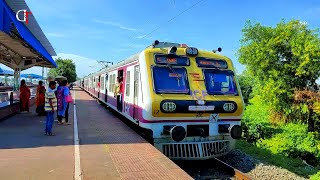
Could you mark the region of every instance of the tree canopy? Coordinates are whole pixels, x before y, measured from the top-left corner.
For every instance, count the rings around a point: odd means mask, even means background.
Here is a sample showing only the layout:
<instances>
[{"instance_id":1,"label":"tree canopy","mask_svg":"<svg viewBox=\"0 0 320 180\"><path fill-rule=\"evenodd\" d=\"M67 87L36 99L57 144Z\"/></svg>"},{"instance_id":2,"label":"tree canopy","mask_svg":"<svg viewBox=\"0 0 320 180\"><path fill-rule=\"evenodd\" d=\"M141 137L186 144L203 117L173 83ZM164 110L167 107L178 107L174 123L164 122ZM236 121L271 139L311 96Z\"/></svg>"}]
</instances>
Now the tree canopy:
<instances>
[{"instance_id":1,"label":"tree canopy","mask_svg":"<svg viewBox=\"0 0 320 180\"><path fill-rule=\"evenodd\" d=\"M261 94L266 102L272 105L279 110L293 102L293 93L295 89L300 89L316 87L316 80L320 75L320 46L319 31L309 29L306 23L296 20L286 22L283 20L274 27L264 26L259 23L252 23L251 21L247 21L243 31L243 37L241 40L241 46L238 52L239 58L239 62L247 66L248 74L256 79L256 86L253 90L254 93Z\"/></svg>"},{"instance_id":2,"label":"tree canopy","mask_svg":"<svg viewBox=\"0 0 320 180\"><path fill-rule=\"evenodd\" d=\"M76 68L75 64L72 59L63 59L59 57L55 61L58 67L49 70L48 75L55 77L58 76L63 76L67 78L69 82L73 82L76 81L77 76L76 72Z\"/></svg>"}]
</instances>

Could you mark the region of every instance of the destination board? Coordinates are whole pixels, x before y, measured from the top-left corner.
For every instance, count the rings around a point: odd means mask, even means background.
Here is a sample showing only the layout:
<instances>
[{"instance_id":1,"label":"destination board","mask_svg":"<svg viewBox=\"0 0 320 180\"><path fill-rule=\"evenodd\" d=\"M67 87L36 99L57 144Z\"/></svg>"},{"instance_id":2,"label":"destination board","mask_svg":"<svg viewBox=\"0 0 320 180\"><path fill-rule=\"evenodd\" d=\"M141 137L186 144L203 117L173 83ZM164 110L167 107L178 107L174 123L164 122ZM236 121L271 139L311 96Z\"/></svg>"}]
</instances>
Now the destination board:
<instances>
[{"instance_id":1,"label":"destination board","mask_svg":"<svg viewBox=\"0 0 320 180\"><path fill-rule=\"evenodd\" d=\"M178 66L189 66L190 64L189 58L187 57L181 56L169 57L166 55L162 55L163 54L159 55L155 55L155 63L158 64L168 64Z\"/></svg>"},{"instance_id":2,"label":"destination board","mask_svg":"<svg viewBox=\"0 0 320 180\"><path fill-rule=\"evenodd\" d=\"M198 67L216 68L223 69L227 69L228 67L227 62L224 60L213 59L201 58L197 57L199 58L196 58L196 61L198 65Z\"/></svg>"}]
</instances>

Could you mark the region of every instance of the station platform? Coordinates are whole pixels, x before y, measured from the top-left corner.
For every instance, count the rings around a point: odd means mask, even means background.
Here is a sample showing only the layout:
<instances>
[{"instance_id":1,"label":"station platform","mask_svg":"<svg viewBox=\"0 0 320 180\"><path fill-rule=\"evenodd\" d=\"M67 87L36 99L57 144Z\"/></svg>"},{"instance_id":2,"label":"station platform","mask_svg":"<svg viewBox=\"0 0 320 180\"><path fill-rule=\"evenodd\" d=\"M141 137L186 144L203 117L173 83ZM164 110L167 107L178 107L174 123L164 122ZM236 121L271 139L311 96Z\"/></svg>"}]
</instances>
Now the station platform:
<instances>
[{"instance_id":1,"label":"station platform","mask_svg":"<svg viewBox=\"0 0 320 180\"><path fill-rule=\"evenodd\" d=\"M190 176L125 124L102 106L82 90L75 88L73 96L76 100L75 105L70 104L69 113L69 120L72 125L59 125L55 122L53 127L53 131L57 136L44 136L45 116L38 116L34 113L26 113L18 114L5 120L0 123L0 177L7 180L16 179L57 179L61 180L68 179L130 179L192 179ZM74 137L75 137L78 132L79 142L79 155L77 155ZM75 175L78 167L80 171L80 176ZM74 116L74 106L76 110L76 116ZM74 122L79 126L75 129ZM80 163L76 163L78 158Z\"/></svg>"},{"instance_id":2,"label":"station platform","mask_svg":"<svg viewBox=\"0 0 320 180\"><path fill-rule=\"evenodd\" d=\"M13 101L11 104L10 101L5 101L7 102L1 102L0 105L0 121L15 114L15 113L19 112L20 108L20 104L19 101Z\"/></svg>"}]
</instances>

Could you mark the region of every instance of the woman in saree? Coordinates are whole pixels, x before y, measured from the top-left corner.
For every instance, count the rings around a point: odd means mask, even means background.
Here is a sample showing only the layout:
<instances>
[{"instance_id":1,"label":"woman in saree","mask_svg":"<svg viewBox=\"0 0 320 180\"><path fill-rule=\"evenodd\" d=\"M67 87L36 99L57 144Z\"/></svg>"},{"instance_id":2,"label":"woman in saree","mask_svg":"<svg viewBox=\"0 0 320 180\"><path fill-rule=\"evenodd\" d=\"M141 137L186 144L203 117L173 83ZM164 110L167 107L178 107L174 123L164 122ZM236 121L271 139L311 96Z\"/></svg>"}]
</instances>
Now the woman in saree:
<instances>
[{"instance_id":1,"label":"woman in saree","mask_svg":"<svg viewBox=\"0 0 320 180\"><path fill-rule=\"evenodd\" d=\"M26 111L29 112L30 95L30 90L27 86L25 82L25 80L21 80L20 91L20 111L22 112Z\"/></svg>"},{"instance_id":2,"label":"woman in saree","mask_svg":"<svg viewBox=\"0 0 320 180\"><path fill-rule=\"evenodd\" d=\"M46 90L44 86L43 85L43 81L39 81L39 84L37 88L36 97L36 107L37 105L36 112L40 115L45 115L44 107L45 101L45 92Z\"/></svg>"},{"instance_id":3,"label":"woman in saree","mask_svg":"<svg viewBox=\"0 0 320 180\"><path fill-rule=\"evenodd\" d=\"M65 123L69 125L70 123L68 121L68 110L69 104L66 99L68 98L66 97L70 95L70 91L67 85L68 83L68 81L67 80L63 80L57 89L57 93L58 111L58 118L59 124L63 124ZM63 119L63 118L65 118L64 122Z\"/></svg>"}]
</instances>

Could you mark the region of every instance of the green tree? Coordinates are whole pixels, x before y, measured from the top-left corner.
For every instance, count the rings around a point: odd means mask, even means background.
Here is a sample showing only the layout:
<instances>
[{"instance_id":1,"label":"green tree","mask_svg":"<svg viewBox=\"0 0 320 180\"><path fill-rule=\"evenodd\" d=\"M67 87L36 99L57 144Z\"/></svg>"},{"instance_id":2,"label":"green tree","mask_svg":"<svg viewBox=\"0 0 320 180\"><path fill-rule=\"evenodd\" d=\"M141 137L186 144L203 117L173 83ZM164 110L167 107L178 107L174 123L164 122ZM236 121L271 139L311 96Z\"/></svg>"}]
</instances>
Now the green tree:
<instances>
[{"instance_id":1,"label":"green tree","mask_svg":"<svg viewBox=\"0 0 320 180\"><path fill-rule=\"evenodd\" d=\"M290 108L293 102L293 94L295 89L299 89L316 87L316 80L320 75L320 47L319 30L310 30L305 22L303 23L297 20L293 20L288 22L282 21L274 27L263 26L259 23L253 23L250 21L247 22L243 30L243 37L241 41L241 46L238 52L239 58L239 62L247 66L248 74L253 76L257 80L253 89L253 94L260 94L263 100L274 108L277 112L284 111Z\"/></svg>"},{"instance_id":2,"label":"green tree","mask_svg":"<svg viewBox=\"0 0 320 180\"><path fill-rule=\"evenodd\" d=\"M67 78L69 82L73 82L76 81L77 76L76 71L76 67L74 61L70 59L63 59L59 57L55 61L58 67L49 70L48 75L55 77L58 76L63 76Z\"/></svg>"},{"instance_id":3,"label":"green tree","mask_svg":"<svg viewBox=\"0 0 320 180\"><path fill-rule=\"evenodd\" d=\"M245 104L247 105L249 103L249 99L253 98L252 97L252 91L254 84L254 78L251 76L245 71L243 73L237 76L241 90Z\"/></svg>"}]
</instances>

